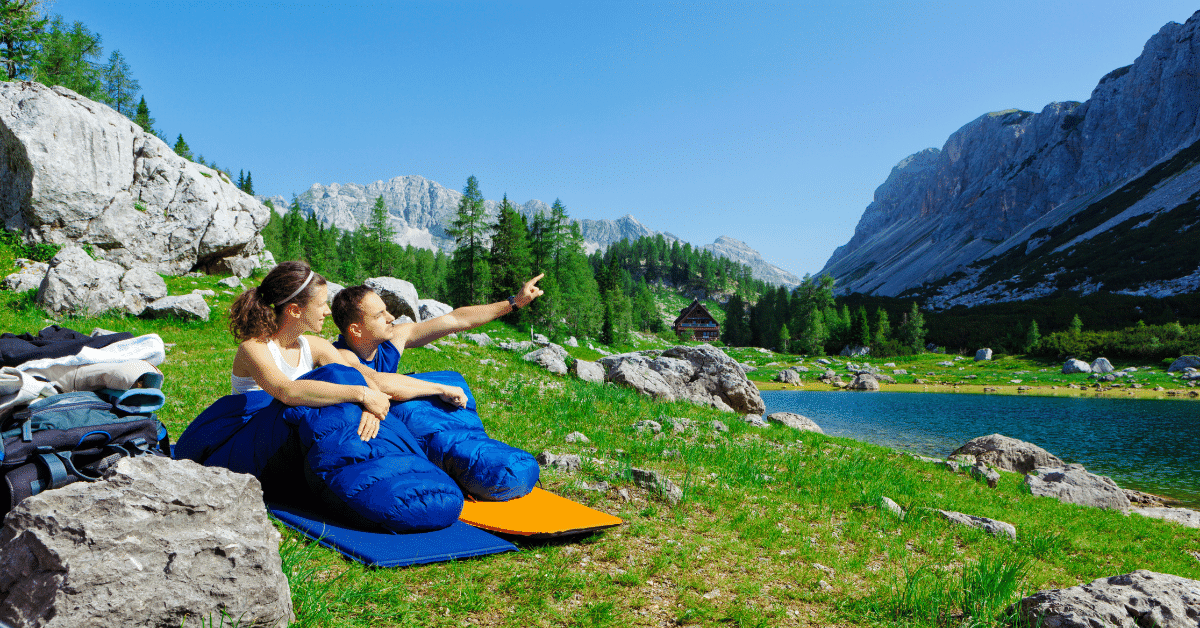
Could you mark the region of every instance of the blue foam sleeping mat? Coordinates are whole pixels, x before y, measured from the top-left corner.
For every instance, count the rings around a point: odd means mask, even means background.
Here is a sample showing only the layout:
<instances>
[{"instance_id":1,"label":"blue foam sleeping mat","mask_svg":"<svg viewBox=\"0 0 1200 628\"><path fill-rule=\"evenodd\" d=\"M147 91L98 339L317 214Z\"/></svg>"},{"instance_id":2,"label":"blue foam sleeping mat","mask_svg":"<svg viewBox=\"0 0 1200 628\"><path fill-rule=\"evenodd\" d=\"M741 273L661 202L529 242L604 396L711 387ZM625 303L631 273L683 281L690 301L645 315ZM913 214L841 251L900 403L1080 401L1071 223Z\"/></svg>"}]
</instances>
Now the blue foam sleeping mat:
<instances>
[{"instance_id":1,"label":"blue foam sleeping mat","mask_svg":"<svg viewBox=\"0 0 1200 628\"><path fill-rule=\"evenodd\" d=\"M348 558L372 567L397 567L467 558L517 550L514 544L458 520L448 528L430 532L399 534L383 531L369 531L347 525L290 505L268 503L268 511L283 523L322 545L338 551Z\"/></svg>"}]
</instances>

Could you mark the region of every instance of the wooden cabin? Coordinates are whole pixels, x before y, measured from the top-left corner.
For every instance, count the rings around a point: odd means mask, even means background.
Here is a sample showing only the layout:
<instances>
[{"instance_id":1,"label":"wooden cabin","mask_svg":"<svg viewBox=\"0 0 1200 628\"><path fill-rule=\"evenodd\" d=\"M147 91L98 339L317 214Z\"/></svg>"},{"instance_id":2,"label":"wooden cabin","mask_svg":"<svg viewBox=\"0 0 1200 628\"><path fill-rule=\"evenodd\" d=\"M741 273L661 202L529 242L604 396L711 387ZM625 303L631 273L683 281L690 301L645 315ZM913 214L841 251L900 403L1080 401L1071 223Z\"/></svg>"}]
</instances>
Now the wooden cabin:
<instances>
[{"instance_id":1,"label":"wooden cabin","mask_svg":"<svg viewBox=\"0 0 1200 628\"><path fill-rule=\"evenodd\" d=\"M672 329L678 334L690 331L693 338L698 341L711 341L719 339L720 329L718 324L707 309L695 298L692 303L682 309L678 318L673 322Z\"/></svg>"}]
</instances>

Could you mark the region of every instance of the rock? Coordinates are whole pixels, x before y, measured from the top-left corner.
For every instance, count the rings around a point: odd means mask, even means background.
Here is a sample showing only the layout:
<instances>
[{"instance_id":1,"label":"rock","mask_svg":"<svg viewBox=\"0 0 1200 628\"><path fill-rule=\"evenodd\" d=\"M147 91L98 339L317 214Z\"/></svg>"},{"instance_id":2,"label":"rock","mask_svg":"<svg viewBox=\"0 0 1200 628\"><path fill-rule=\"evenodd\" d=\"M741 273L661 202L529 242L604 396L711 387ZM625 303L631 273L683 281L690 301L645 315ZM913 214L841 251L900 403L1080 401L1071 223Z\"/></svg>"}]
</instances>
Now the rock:
<instances>
[{"instance_id":1,"label":"rock","mask_svg":"<svg viewBox=\"0 0 1200 628\"><path fill-rule=\"evenodd\" d=\"M465 338L479 346L491 346L495 343L487 334L482 332L480 333L469 333L465 334Z\"/></svg>"},{"instance_id":2,"label":"rock","mask_svg":"<svg viewBox=\"0 0 1200 628\"><path fill-rule=\"evenodd\" d=\"M332 281L327 280L326 284L327 290L327 304L331 305L336 297L345 287L342 285ZM397 324L394 320L392 324ZM236 277L232 277L229 279L233 279Z\"/></svg>"},{"instance_id":3,"label":"rock","mask_svg":"<svg viewBox=\"0 0 1200 628\"><path fill-rule=\"evenodd\" d=\"M1089 365L1091 372L1100 374L1113 373L1115 369L1114 368L1110 361L1103 357L1098 357Z\"/></svg>"},{"instance_id":4,"label":"rock","mask_svg":"<svg viewBox=\"0 0 1200 628\"><path fill-rule=\"evenodd\" d=\"M216 295L215 291L204 289L194 289L191 294L198 295L202 297L215 297Z\"/></svg>"},{"instance_id":5,"label":"rock","mask_svg":"<svg viewBox=\"0 0 1200 628\"><path fill-rule=\"evenodd\" d=\"M529 361L539 365L545 368L554 374L562 375L567 373L567 368L566 361L570 356L560 345L550 344L546 346L526 354L522 357L525 361Z\"/></svg>"},{"instance_id":6,"label":"rock","mask_svg":"<svg viewBox=\"0 0 1200 628\"><path fill-rule=\"evenodd\" d=\"M891 513L899 519L905 519L905 512L896 502L885 496L881 496L881 508L886 511Z\"/></svg>"},{"instance_id":7,"label":"rock","mask_svg":"<svg viewBox=\"0 0 1200 628\"><path fill-rule=\"evenodd\" d=\"M663 474L656 471L633 467L629 470L635 484L660 495L669 503L674 505L683 499L683 491Z\"/></svg>"},{"instance_id":8,"label":"rock","mask_svg":"<svg viewBox=\"0 0 1200 628\"><path fill-rule=\"evenodd\" d=\"M590 485L586 482L582 481L579 484L581 489L603 493L606 493L611 487L607 482L601 481Z\"/></svg>"},{"instance_id":9,"label":"rock","mask_svg":"<svg viewBox=\"0 0 1200 628\"><path fill-rule=\"evenodd\" d=\"M190 294L186 295L164 297L147 305L141 315L145 318L161 318L171 316L187 320L199 320L208 321L210 316L210 309L201 295Z\"/></svg>"},{"instance_id":10,"label":"rock","mask_svg":"<svg viewBox=\"0 0 1200 628\"><path fill-rule=\"evenodd\" d=\"M709 425L712 429L717 432L728 432L729 430L728 426L723 422L719 420L712 420Z\"/></svg>"},{"instance_id":11,"label":"rock","mask_svg":"<svg viewBox=\"0 0 1200 628\"><path fill-rule=\"evenodd\" d=\"M19 270L4 277L3 289L20 293L39 288L49 269L49 264L25 259L18 259L14 261Z\"/></svg>"},{"instance_id":12,"label":"rock","mask_svg":"<svg viewBox=\"0 0 1200 628\"><path fill-rule=\"evenodd\" d=\"M1170 521L1191 528L1200 528L1200 512L1183 508L1157 507L1138 507L1131 508L1131 512L1142 516Z\"/></svg>"},{"instance_id":13,"label":"rock","mask_svg":"<svg viewBox=\"0 0 1200 628\"><path fill-rule=\"evenodd\" d=\"M416 289L410 282L392 277L374 277L366 280L362 283L377 293L383 301L389 313L394 317L407 316L414 321L420 320L419 315L419 302Z\"/></svg>"},{"instance_id":14,"label":"rock","mask_svg":"<svg viewBox=\"0 0 1200 628\"><path fill-rule=\"evenodd\" d=\"M880 384L893 384L897 383L895 378L888 375L875 373L871 374L876 380Z\"/></svg>"},{"instance_id":15,"label":"rock","mask_svg":"<svg viewBox=\"0 0 1200 628\"><path fill-rule=\"evenodd\" d=\"M579 347L579 343L575 336L570 336L564 343L565 346L576 348Z\"/></svg>"},{"instance_id":16,"label":"rock","mask_svg":"<svg viewBox=\"0 0 1200 628\"><path fill-rule=\"evenodd\" d=\"M906 369L894 369L893 371L893 375L907 375L908 373Z\"/></svg>"},{"instance_id":17,"label":"rock","mask_svg":"<svg viewBox=\"0 0 1200 628\"><path fill-rule=\"evenodd\" d=\"M1173 361L1167 370L1168 373L1181 372L1189 368L1195 368L1200 369L1200 356L1192 355L1184 355Z\"/></svg>"},{"instance_id":18,"label":"rock","mask_svg":"<svg viewBox=\"0 0 1200 628\"><path fill-rule=\"evenodd\" d=\"M222 612L243 624L285 627L293 617L289 588L279 557L280 534L268 519L259 482L253 476L161 457L145 456L120 460L100 481L75 483L25 499L6 518L0 534L0 623L17 627L73 628L79 626L187 626L220 619Z\"/></svg>"},{"instance_id":19,"label":"rock","mask_svg":"<svg viewBox=\"0 0 1200 628\"><path fill-rule=\"evenodd\" d=\"M420 316L420 320L423 321L442 316L451 312L454 308L447 304L431 299L418 299L418 312Z\"/></svg>"},{"instance_id":20,"label":"rock","mask_svg":"<svg viewBox=\"0 0 1200 628\"><path fill-rule=\"evenodd\" d=\"M738 368L744 373L746 374L757 371L757 367L753 365L744 363L736 363Z\"/></svg>"},{"instance_id":21,"label":"rock","mask_svg":"<svg viewBox=\"0 0 1200 628\"><path fill-rule=\"evenodd\" d=\"M236 276L231 276L217 281L218 285L232 289L240 289L243 287L240 279ZM330 287L330 300L335 295L334 291Z\"/></svg>"},{"instance_id":22,"label":"rock","mask_svg":"<svg viewBox=\"0 0 1200 628\"><path fill-rule=\"evenodd\" d=\"M577 431L575 431L568 434L565 438L565 442L570 443L590 443L591 441L585 435Z\"/></svg>"},{"instance_id":23,"label":"rock","mask_svg":"<svg viewBox=\"0 0 1200 628\"><path fill-rule=\"evenodd\" d=\"M126 291L121 288L121 279L127 272L121 265L105 260L94 260L81 247L67 246L62 248L49 263L50 267L41 285L37 298L39 305L50 314L70 314L96 316L112 311L137 315L145 308L145 301L139 293ZM0 84L1 93L5 84Z\"/></svg>"},{"instance_id":24,"label":"rock","mask_svg":"<svg viewBox=\"0 0 1200 628\"><path fill-rule=\"evenodd\" d=\"M981 462L976 462L971 468L971 475L976 478L985 481L990 488L997 488L1000 477L999 472L992 468Z\"/></svg>"},{"instance_id":25,"label":"rock","mask_svg":"<svg viewBox=\"0 0 1200 628\"><path fill-rule=\"evenodd\" d=\"M826 358L819 358L815 361L819 364L826 366L832 364L831 360L830 360Z\"/></svg>"},{"instance_id":26,"label":"rock","mask_svg":"<svg viewBox=\"0 0 1200 628\"><path fill-rule=\"evenodd\" d=\"M1040 591L1009 607L1005 614L1015 614L1022 625L1041 626L1048 628L1093 628L1101 626L1117 628L1153 627L1158 628L1195 628L1200 607L1200 581L1138 569L1131 573L1094 580L1090 584L1062 589Z\"/></svg>"},{"instance_id":27,"label":"rock","mask_svg":"<svg viewBox=\"0 0 1200 628\"><path fill-rule=\"evenodd\" d=\"M499 348L509 351L525 353L530 351L536 348L536 345L531 341L518 341L514 342L502 342L498 344Z\"/></svg>"},{"instance_id":28,"label":"rock","mask_svg":"<svg viewBox=\"0 0 1200 628\"><path fill-rule=\"evenodd\" d=\"M1093 507L1118 510L1122 512L1128 512L1130 508L1129 500L1119 486L1109 478L1087 472L1081 464L1071 464L1059 467L1038 467L1026 477L1025 482L1034 496L1052 497L1064 502Z\"/></svg>"},{"instance_id":29,"label":"rock","mask_svg":"<svg viewBox=\"0 0 1200 628\"><path fill-rule=\"evenodd\" d=\"M936 510L942 517L951 522L960 525L977 528L995 536L1004 536L1012 539L1016 539L1016 530L1012 524L992 519L970 515L952 511Z\"/></svg>"},{"instance_id":30,"label":"rock","mask_svg":"<svg viewBox=\"0 0 1200 628\"><path fill-rule=\"evenodd\" d=\"M1038 467L1065 466L1063 461L1045 450L1030 443L998 434L992 434L973 439L954 451L951 456L966 454L974 456L976 461L1002 470L1023 473L1027 473Z\"/></svg>"},{"instance_id":31,"label":"rock","mask_svg":"<svg viewBox=\"0 0 1200 628\"><path fill-rule=\"evenodd\" d=\"M535 345L543 346L550 344L550 339L543 334L538 333L534 333L532 339Z\"/></svg>"},{"instance_id":32,"label":"rock","mask_svg":"<svg viewBox=\"0 0 1200 628\"><path fill-rule=\"evenodd\" d=\"M851 390L868 391L878 391L880 388L878 380L872 375L868 373L858 373L847 388Z\"/></svg>"},{"instance_id":33,"label":"rock","mask_svg":"<svg viewBox=\"0 0 1200 628\"><path fill-rule=\"evenodd\" d=\"M651 420L641 420L633 425L634 429L639 432L649 431L655 434L661 433L663 427L658 422Z\"/></svg>"},{"instance_id":34,"label":"rock","mask_svg":"<svg viewBox=\"0 0 1200 628\"><path fill-rule=\"evenodd\" d=\"M786 369L777 373L774 379L775 381L794 385L801 385L802 382L798 372L791 369Z\"/></svg>"},{"instance_id":35,"label":"rock","mask_svg":"<svg viewBox=\"0 0 1200 628\"><path fill-rule=\"evenodd\" d=\"M542 451L536 458L539 464L544 467L548 467L570 472L580 469L582 462L580 456L573 454L557 455L547 451Z\"/></svg>"},{"instance_id":36,"label":"rock","mask_svg":"<svg viewBox=\"0 0 1200 628\"><path fill-rule=\"evenodd\" d=\"M787 427L801 431L811 431L824 434L821 428L817 424L807 417L798 414L786 412L776 412L767 416L766 419L769 423L777 423Z\"/></svg>"},{"instance_id":37,"label":"rock","mask_svg":"<svg viewBox=\"0 0 1200 628\"><path fill-rule=\"evenodd\" d=\"M848 357L854 357L867 356L870 352L870 348L865 346L850 345L846 345L840 353L841 356Z\"/></svg>"},{"instance_id":38,"label":"rock","mask_svg":"<svg viewBox=\"0 0 1200 628\"><path fill-rule=\"evenodd\" d=\"M1062 373L1066 374L1087 373L1091 373L1091 366L1086 362L1072 358L1067 360L1062 368Z\"/></svg>"},{"instance_id":39,"label":"rock","mask_svg":"<svg viewBox=\"0 0 1200 628\"><path fill-rule=\"evenodd\" d=\"M800 373L804 373L811 372L809 368L805 366L794 366L790 369Z\"/></svg>"},{"instance_id":40,"label":"rock","mask_svg":"<svg viewBox=\"0 0 1200 628\"><path fill-rule=\"evenodd\" d=\"M741 417L741 420L753 427L761 428L765 428L769 427L769 425L760 414L747 414Z\"/></svg>"},{"instance_id":41,"label":"rock","mask_svg":"<svg viewBox=\"0 0 1200 628\"><path fill-rule=\"evenodd\" d=\"M595 362L577 359L572 362L569 368L570 372L574 374L581 380L590 382L599 383L604 382L605 373L604 368Z\"/></svg>"},{"instance_id":42,"label":"rock","mask_svg":"<svg viewBox=\"0 0 1200 628\"><path fill-rule=\"evenodd\" d=\"M975 355L975 361L988 361L992 360L993 353L990 348L984 348L978 350Z\"/></svg>"},{"instance_id":43,"label":"rock","mask_svg":"<svg viewBox=\"0 0 1200 628\"><path fill-rule=\"evenodd\" d=\"M709 405L725 411L760 413L766 408L757 389L746 377L734 361L717 348L706 344L693 347L683 346L672 347L653 360L639 354L623 354L603 357L598 362L607 368L606 381L629 385L644 394L668 401L679 399L702 405Z\"/></svg>"}]
</instances>

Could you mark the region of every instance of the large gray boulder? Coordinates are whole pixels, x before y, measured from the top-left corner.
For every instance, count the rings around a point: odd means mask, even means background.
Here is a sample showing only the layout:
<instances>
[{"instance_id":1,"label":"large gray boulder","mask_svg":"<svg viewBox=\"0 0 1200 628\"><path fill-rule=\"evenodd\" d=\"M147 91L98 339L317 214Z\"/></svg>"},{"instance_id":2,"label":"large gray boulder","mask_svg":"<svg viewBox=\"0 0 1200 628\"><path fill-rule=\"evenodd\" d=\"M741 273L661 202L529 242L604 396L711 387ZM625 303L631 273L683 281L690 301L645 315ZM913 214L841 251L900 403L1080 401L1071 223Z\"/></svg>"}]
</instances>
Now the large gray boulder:
<instances>
[{"instance_id":1,"label":"large gray boulder","mask_svg":"<svg viewBox=\"0 0 1200 628\"><path fill-rule=\"evenodd\" d=\"M53 315L76 315L95 316L109 312L140 314L145 307L145 300L139 293L122 290L122 279L127 270L114 262L103 260L94 260L79 246L66 246L58 252L49 264L49 269L41 284L36 300L42 309Z\"/></svg>"},{"instance_id":2,"label":"large gray boulder","mask_svg":"<svg viewBox=\"0 0 1200 628\"><path fill-rule=\"evenodd\" d=\"M392 277L376 277L364 280L364 285L375 291L382 299L389 313L394 317L407 316L414 321L424 320L419 317L420 307L417 292L414 285L410 282Z\"/></svg>"},{"instance_id":3,"label":"large gray boulder","mask_svg":"<svg viewBox=\"0 0 1200 628\"><path fill-rule=\"evenodd\" d=\"M1144 570L1138 570L1131 573L1094 580L1089 584L1062 589L1040 591L1009 607L1008 613L1017 613L1019 624L1049 628L1094 628L1102 626L1116 628L1195 628L1200 622L1200 581Z\"/></svg>"},{"instance_id":4,"label":"large gray boulder","mask_svg":"<svg viewBox=\"0 0 1200 628\"><path fill-rule=\"evenodd\" d=\"M605 369L596 362L576 359L571 364L569 368L570 372L575 374L580 380L597 383L601 383L604 381Z\"/></svg>"},{"instance_id":5,"label":"large gray boulder","mask_svg":"<svg viewBox=\"0 0 1200 628\"><path fill-rule=\"evenodd\" d=\"M1131 508L1131 512L1145 517L1160 519L1176 523L1191 528L1200 528L1200 512L1184 508L1160 507L1137 507Z\"/></svg>"},{"instance_id":6,"label":"large gray boulder","mask_svg":"<svg viewBox=\"0 0 1200 628\"><path fill-rule=\"evenodd\" d=\"M419 299L419 312L421 321L427 320L441 316L450 313L454 308L447 304L431 299Z\"/></svg>"},{"instance_id":7,"label":"large gray boulder","mask_svg":"<svg viewBox=\"0 0 1200 628\"><path fill-rule=\"evenodd\" d=\"M791 369L784 369L775 376L775 381L793 385L801 385L802 381L798 372Z\"/></svg>"},{"instance_id":8,"label":"large gray boulder","mask_svg":"<svg viewBox=\"0 0 1200 628\"><path fill-rule=\"evenodd\" d=\"M1091 366L1089 363L1073 358L1066 360L1062 368L1062 373L1066 374L1091 373Z\"/></svg>"},{"instance_id":9,"label":"large gray boulder","mask_svg":"<svg viewBox=\"0 0 1200 628\"><path fill-rule=\"evenodd\" d=\"M1114 481L1107 477L1089 473L1082 465L1072 464L1061 467L1039 467L1026 476L1025 482L1033 495L1054 498L1065 503L1129 512L1130 503L1126 495Z\"/></svg>"},{"instance_id":10,"label":"large gray boulder","mask_svg":"<svg viewBox=\"0 0 1200 628\"><path fill-rule=\"evenodd\" d=\"M978 350L975 355L975 361L988 361L992 360L993 354L992 350L989 348L984 348Z\"/></svg>"},{"instance_id":11,"label":"large gray boulder","mask_svg":"<svg viewBox=\"0 0 1200 628\"><path fill-rule=\"evenodd\" d=\"M971 455L975 457L976 461L1007 471L1027 473L1038 467L1065 467L1065 462L1047 451L1031 443L998 434L992 434L972 439L951 453L951 456Z\"/></svg>"},{"instance_id":12,"label":"large gray boulder","mask_svg":"<svg viewBox=\"0 0 1200 628\"><path fill-rule=\"evenodd\" d=\"M189 626L220 622L223 612L243 625L286 626L293 617L289 588L279 556L280 535L266 515L260 484L253 476L160 457L147 456L119 461L100 482L79 482L27 498L6 516L0 535L0 622L16 628L74 628L90 626Z\"/></svg>"},{"instance_id":13,"label":"large gray boulder","mask_svg":"<svg viewBox=\"0 0 1200 628\"><path fill-rule=\"evenodd\" d=\"M598 362L606 368L606 381L629 385L644 394L668 401L683 400L700 405L710 405L719 409L744 414L761 414L766 408L756 387L748 380L736 361L717 348L705 344L697 346L678 346L668 349L656 358L638 354L622 354L602 357Z\"/></svg>"},{"instance_id":14,"label":"large gray boulder","mask_svg":"<svg viewBox=\"0 0 1200 628\"><path fill-rule=\"evenodd\" d=\"M1110 361L1103 357L1097 357L1090 365L1091 372L1094 373L1105 374L1114 372L1114 368Z\"/></svg>"},{"instance_id":15,"label":"large gray boulder","mask_svg":"<svg viewBox=\"0 0 1200 628\"><path fill-rule=\"evenodd\" d=\"M863 391L880 391L879 380L871 374L867 373L857 373L853 381L846 387L850 390Z\"/></svg>"},{"instance_id":16,"label":"large gray boulder","mask_svg":"<svg viewBox=\"0 0 1200 628\"><path fill-rule=\"evenodd\" d=\"M168 292L167 285L161 276L152 268L142 264L138 264L124 273L120 281L120 287L122 291L139 296L147 302L156 300L166 296Z\"/></svg>"},{"instance_id":17,"label":"large gray boulder","mask_svg":"<svg viewBox=\"0 0 1200 628\"><path fill-rule=\"evenodd\" d=\"M224 174L180 157L167 144L106 105L81 97L69 89L30 82L0 82L0 131L5 149L0 154L0 220L5 228L22 231L29 242L92 244L97 256L126 268L142 262L165 274L182 274L194 269L207 270L240 262L223 262L228 258L244 258L251 267L259 264L263 245L259 234L269 221L269 208L236 187Z\"/></svg>"},{"instance_id":18,"label":"large gray boulder","mask_svg":"<svg viewBox=\"0 0 1200 628\"><path fill-rule=\"evenodd\" d=\"M1200 369L1200 356L1190 355L1185 355L1173 361L1168 370L1169 373L1174 372L1182 372L1189 368L1195 368Z\"/></svg>"}]
</instances>

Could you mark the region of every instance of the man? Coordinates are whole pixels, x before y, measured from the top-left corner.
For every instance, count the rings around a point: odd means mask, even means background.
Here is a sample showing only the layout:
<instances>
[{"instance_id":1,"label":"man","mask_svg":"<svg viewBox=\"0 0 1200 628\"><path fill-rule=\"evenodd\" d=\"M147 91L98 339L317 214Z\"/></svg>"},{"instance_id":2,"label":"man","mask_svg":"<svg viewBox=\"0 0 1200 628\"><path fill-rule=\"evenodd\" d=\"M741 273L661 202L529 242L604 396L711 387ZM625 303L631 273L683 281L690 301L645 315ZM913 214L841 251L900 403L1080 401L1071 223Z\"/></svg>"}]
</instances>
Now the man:
<instances>
[{"instance_id":1,"label":"man","mask_svg":"<svg viewBox=\"0 0 1200 628\"><path fill-rule=\"evenodd\" d=\"M460 387L445 386L397 374L400 358L404 349L423 346L449 334L470 330L526 306L545 292L535 284L544 277L544 273L527 281L518 293L496 303L458 308L445 315L420 322L393 325L394 317L387 310L382 299L372 290L364 286L345 288L334 298L331 315L342 334L334 345L349 363L362 365L361 371L395 400L402 401L425 396L438 396L448 403L464 408L467 398Z\"/></svg>"}]
</instances>

